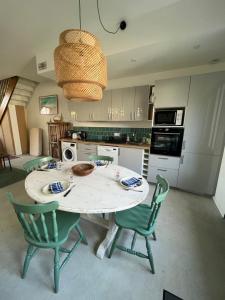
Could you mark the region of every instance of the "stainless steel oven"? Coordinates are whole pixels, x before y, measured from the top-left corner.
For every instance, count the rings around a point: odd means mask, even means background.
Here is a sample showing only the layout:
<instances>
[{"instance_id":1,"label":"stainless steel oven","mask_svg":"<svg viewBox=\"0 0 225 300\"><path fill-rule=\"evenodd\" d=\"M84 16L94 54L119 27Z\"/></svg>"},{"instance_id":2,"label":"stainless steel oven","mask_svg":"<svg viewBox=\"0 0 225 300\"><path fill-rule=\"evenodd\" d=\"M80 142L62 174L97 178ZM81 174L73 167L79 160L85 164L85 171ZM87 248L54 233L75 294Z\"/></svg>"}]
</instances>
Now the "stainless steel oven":
<instances>
[{"instance_id":1,"label":"stainless steel oven","mask_svg":"<svg viewBox=\"0 0 225 300\"><path fill-rule=\"evenodd\" d=\"M177 157L181 156L183 138L184 128L160 127L153 127L152 130L151 142L150 151L151 154L155 154L173 156L177 156Z\"/></svg>"}]
</instances>

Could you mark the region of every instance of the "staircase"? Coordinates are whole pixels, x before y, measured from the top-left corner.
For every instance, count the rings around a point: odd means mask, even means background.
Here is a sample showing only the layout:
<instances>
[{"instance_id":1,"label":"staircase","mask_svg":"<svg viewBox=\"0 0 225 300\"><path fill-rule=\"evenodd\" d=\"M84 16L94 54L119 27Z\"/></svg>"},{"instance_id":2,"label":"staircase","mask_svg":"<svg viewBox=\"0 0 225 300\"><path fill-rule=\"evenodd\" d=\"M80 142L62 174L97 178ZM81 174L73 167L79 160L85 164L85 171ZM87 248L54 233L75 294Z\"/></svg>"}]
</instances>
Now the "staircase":
<instances>
[{"instance_id":1,"label":"staircase","mask_svg":"<svg viewBox=\"0 0 225 300\"><path fill-rule=\"evenodd\" d=\"M23 154L28 153L28 135L26 117L26 107L30 100L32 96L37 83L27 79L21 78L17 76L0 81L0 141L3 145L4 151L11 155L19 155Z\"/></svg>"},{"instance_id":2,"label":"staircase","mask_svg":"<svg viewBox=\"0 0 225 300\"><path fill-rule=\"evenodd\" d=\"M0 124L9 104L12 105L18 105L26 107L29 101L33 94L34 90L37 85L37 83L33 81L15 76L4 80L0 81Z\"/></svg>"},{"instance_id":3,"label":"staircase","mask_svg":"<svg viewBox=\"0 0 225 300\"><path fill-rule=\"evenodd\" d=\"M10 100L13 92L18 81L18 77L16 76L14 77L8 78L0 81L0 124L1 122L3 117L6 111Z\"/></svg>"},{"instance_id":4,"label":"staircase","mask_svg":"<svg viewBox=\"0 0 225 300\"><path fill-rule=\"evenodd\" d=\"M37 83L33 81L19 77L18 81L14 90L11 97L10 101L10 105L21 105L26 107L30 100L37 85Z\"/></svg>"}]
</instances>

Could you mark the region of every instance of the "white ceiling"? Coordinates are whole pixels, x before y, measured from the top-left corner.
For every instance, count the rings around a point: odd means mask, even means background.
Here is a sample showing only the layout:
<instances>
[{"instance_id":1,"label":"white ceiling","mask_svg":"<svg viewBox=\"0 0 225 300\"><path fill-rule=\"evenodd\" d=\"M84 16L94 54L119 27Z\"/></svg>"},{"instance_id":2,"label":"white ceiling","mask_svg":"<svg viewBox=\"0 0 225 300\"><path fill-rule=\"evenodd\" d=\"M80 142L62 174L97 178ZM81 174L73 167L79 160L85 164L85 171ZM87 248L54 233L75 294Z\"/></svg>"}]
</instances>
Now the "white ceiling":
<instances>
[{"instance_id":1,"label":"white ceiling","mask_svg":"<svg viewBox=\"0 0 225 300\"><path fill-rule=\"evenodd\" d=\"M123 77L206 64L211 60L217 58L225 62L225 0L103 0L99 0L102 18L105 25L109 30L114 30L120 20L125 19L128 24L126 31L113 35L105 33L99 24L95 0L81 0L82 8L82 20L83 28L93 33L100 39L104 51L108 59L108 73L110 79ZM41 80L41 77L36 75L35 57L39 52L47 51L52 52L57 45L59 33L67 28L78 28L78 0L10 0L1 2L0 17L0 79L15 75L19 75L36 80Z\"/></svg>"}]
</instances>

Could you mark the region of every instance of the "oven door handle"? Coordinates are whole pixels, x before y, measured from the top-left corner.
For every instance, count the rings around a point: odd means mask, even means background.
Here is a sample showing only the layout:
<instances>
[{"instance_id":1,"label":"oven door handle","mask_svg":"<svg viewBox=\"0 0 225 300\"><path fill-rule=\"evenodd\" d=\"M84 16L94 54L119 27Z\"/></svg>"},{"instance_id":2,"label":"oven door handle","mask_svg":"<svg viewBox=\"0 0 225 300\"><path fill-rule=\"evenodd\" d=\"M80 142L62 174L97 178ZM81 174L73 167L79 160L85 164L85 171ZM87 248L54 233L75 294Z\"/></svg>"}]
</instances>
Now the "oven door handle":
<instances>
[{"instance_id":1,"label":"oven door handle","mask_svg":"<svg viewBox=\"0 0 225 300\"><path fill-rule=\"evenodd\" d=\"M167 135L181 135L181 133L165 133L159 132L155 132L152 134L156 134Z\"/></svg>"}]
</instances>

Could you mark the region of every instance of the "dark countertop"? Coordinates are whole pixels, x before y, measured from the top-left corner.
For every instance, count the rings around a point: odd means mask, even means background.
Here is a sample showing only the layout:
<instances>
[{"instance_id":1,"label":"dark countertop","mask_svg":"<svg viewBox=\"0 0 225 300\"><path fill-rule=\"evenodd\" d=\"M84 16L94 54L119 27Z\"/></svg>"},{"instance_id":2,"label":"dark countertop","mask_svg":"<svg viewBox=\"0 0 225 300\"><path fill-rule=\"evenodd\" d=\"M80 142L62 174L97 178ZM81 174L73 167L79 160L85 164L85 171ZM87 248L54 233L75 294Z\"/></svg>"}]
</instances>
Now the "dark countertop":
<instances>
[{"instance_id":1,"label":"dark countertop","mask_svg":"<svg viewBox=\"0 0 225 300\"><path fill-rule=\"evenodd\" d=\"M110 143L102 141L85 141L76 139L68 138L63 138L59 140L61 141L70 142L85 144L93 144L106 146L119 147L135 148L138 149L149 149L150 147L150 145L148 144L136 143L138 144L132 143Z\"/></svg>"}]
</instances>

